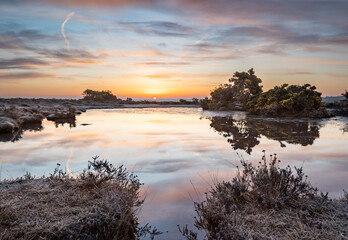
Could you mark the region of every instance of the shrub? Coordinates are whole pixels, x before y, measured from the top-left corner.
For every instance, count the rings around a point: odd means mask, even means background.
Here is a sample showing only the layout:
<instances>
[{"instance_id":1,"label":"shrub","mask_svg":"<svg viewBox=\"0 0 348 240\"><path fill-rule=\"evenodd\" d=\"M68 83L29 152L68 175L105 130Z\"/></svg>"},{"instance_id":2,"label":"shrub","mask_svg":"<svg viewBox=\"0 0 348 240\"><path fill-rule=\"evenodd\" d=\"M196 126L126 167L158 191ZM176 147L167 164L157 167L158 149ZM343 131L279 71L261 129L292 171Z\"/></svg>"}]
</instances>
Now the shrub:
<instances>
[{"instance_id":1,"label":"shrub","mask_svg":"<svg viewBox=\"0 0 348 240\"><path fill-rule=\"evenodd\" d=\"M205 201L195 204L196 215L195 220L195 226L200 230L205 231L205 239L211 240L256 239L346 239L348 235L348 220L344 213L348 208L348 203L345 199L338 201L329 200L326 194L318 194L318 190L308 182L302 168L295 168L295 172L288 166L283 169L279 167L279 161L276 155L271 156L268 164L265 154L257 166L242 160L242 170L230 181L215 184L206 195ZM186 227L179 230L189 240L194 240L198 238L196 233Z\"/></svg>"},{"instance_id":2,"label":"shrub","mask_svg":"<svg viewBox=\"0 0 348 240\"><path fill-rule=\"evenodd\" d=\"M107 90L99 91L88 89L81 94L84 95L84 100L101 101L116 101L117 99L118 98L114 95L113 95L111 91Z\"/></svg>"},{"instance_id":3,"label":"shrub","mask_svg":"<svg viewBox=\"0 0 348 240\"><path fill-rule=\"evenodd\" d=\"M346 89L344 94L343 92L342 95L342 97L343 95L348 102L348 93Z\"/></svg>"},{"instance_id":4,"label":"shrub","mask_svg":"<svg viewBox=\"0 0 348 240\"><path fill-rule=\"evenodd\" d=\"M87 169L76 178L71 177L57 167L50 177L33 178L29 175L15 180L0 182L0 239L113 239L128 240L135 239L147 233L154 233L148 225L142 228L138 228L138 219L136 215L136 210L143 202L138 195L141 184L136 176L127 172L123 166L116 167L104 160L100 160L96 156L89 164Z\"/></svg>"},{"instance_id":5,"label":"shrub","mask_svg":"<svg viewBox=\"0 0 348 240\"><path fill-rule=\"evenodd\" d=\"M276 86L272 89L268 91L255 96L250 99L247 104L246 107L248 111L254 114L258 114L276 117L279 116L290 116L313 117L329 117L330 115L327 111L322 103L321 97L321 93L317 92L315 86L311 86L310 84L306 84L302 86L296 85L292 85L284 84L281 86Z\"/></svg>"}]
</instances>

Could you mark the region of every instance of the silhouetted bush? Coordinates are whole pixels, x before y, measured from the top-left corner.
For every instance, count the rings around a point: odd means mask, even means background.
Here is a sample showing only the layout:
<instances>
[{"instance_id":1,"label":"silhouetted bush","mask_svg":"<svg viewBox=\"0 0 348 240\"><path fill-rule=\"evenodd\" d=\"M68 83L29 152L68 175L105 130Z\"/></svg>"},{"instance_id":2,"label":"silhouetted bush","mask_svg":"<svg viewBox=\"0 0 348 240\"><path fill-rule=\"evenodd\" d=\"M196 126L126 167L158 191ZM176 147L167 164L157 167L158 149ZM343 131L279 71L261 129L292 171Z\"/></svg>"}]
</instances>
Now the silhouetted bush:
<instances>
[{"instance_id":1,"label":"silhouetted bush","mask_svg":"<svg viewBox=\"0 0 348 240\"><path fill-rule=\"evenodd\" d=\"M315 86L311 86L310 84L306 84L301 86L297 85L292 85L284 84L281 86L276 86L268 91L252 97L248 102L246 106L247 110L251 113L276 117L279 116L292 116L311 117L318 118L325 117L329 117L330 115L322 103L321 97L321 93L317 92Z\"/></svg>"},{"instance_id":2,"label":"silhouetted bush","mask_svg":"<svg viewBox=\"0 0 348 240\"><path fill-rule=\"evenodd\" d=\"M204 100L202 104L203 109L218 110L240 110L244 109L244 106L251 96L253 96L262 92L261 79L256 76L254 71L255 70L251 69L247 72L238 72L234 73L233 77L229 79L230 84L222 84L210 92L211 97L210 101Z\"/></svg>"},{"instance_id":3,"label":"silhouetted bush","mask_svg":"<svg viewBox=\"0 0 348 240\"><path fill-rule=\"evenodd\" d=\"M99 91L88 89L81 94L84 95L84 100L101 101L116 101L117 99L118 98L114 95L113 95L111 91L107 90Z\"/></svg>"},{"instance_id":4,"label":"silhouetted bush","mask_svg":"<svg viewBox=\"0 0 348 240\"><path fill-rule=\"evenodd\" d=\"M330 115L327 111L321 100L321 93L316 91L316 87L309 84L306 84L302 86L285 84L281 86L276 86L272 89L263 93L261 84L262 80L256 76L254 70L251 69L247 72L236 72L231 79L228 80L233 84L222 84L210 92L211 98L206 98L201 101L201 105L204 110L245 110L253 114L265 115L275 117L293 116L300 117L309 117L316 118L329 117Z\"/></svg>"},{"instance_id":5,"label":"silhouetted bush","mask_svg":"<svg viewBox=\"0 0 348 240\"><path fill-rule=\"evenodd\" d=\"M348 102L348 93L346 89L344 94L343 92L341 95L345 97Z\"/></svg>"}]
</instances>

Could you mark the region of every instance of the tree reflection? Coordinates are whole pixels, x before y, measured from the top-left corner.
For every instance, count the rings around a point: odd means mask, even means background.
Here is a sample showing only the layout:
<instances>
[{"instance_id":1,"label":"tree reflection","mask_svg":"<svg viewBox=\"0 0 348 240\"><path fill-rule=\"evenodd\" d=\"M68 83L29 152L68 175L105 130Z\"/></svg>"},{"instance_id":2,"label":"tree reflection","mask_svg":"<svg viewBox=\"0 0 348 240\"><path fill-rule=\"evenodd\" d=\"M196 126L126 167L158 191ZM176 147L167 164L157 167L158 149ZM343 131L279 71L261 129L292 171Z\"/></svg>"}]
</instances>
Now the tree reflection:
<instances>
[{"instance_id":1,"label":"tree reflection","mask_svg":"<svg viewBox=\"0 0 348 240\"><path fill-rule=\"evenodd\" d=\"M317 122L305 121L289 121L281 120L283 121L260 119L251 119L235 120L230 117L211 117L210 120L211 121L210 126L217 132L226 138L234 150L240 149L246 151L249 155L252 151L252 149L260 143L259 139L263 136L273 140L279 141L281 147L286 147L285 143L294 144L299 144L303 146L312 145L315 139L319 137L319 130L320 126Z\"/></svg>"},{"instance_id":2,"label":"tree reflection","mask_svg":"<svg viewBox=\"0 0 348 240\"><path fill-rule=\"evenodd\" d=\"M76 121L75 119L71 119L67 118L68 119L51 120L48 121L53 121L55 123L55 127L57 128L60 126L58 125L65 126L63 125L68 124L70 128L75 128L76 126Z\"/></svg>"},{"instance_id":3,"label":"tree reflection","mask_svg":"<svg viewBox=\"0 0 348 240\"><path fill-rule=\"evenodd\" d=\"M38 132L43 130L43 127L41 123L28 123L24 125L23 125L21 129L12 133L6 133L0 134L0 142L14 142L19 141L22 137L23 134L27 131L34 132ZM51 121L55 122L55 126L57 129L60 125L63 126L67 123L71 129L72 128L76 127L76 120L74 119L60 119L58 120L48 120Z\"/></svg>"}]
</instances>

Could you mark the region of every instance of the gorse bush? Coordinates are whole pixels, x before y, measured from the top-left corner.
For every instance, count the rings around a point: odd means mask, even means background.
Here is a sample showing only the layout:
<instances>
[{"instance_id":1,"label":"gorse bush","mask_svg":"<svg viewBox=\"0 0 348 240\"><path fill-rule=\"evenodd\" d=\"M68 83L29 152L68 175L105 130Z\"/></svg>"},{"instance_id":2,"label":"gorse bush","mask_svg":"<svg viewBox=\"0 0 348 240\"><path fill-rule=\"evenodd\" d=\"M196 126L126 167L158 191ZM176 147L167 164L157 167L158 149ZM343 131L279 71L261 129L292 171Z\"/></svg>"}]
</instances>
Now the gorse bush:
<instances>
[{"instance_id":1,"label":"gorse bush","mask_svg":"<svg viewBox=\"0 0 348 240\"><path fill-rule=\"evenodd\" d=\"M268 163L264 154L261 162L256 166L243 160L241 162L242 168L232 180L216 184L205 196L205 201L194 203L196 212L195 223L197 229L205 231L205 239L212 240L259 239L346 239L348 235L348 220L344 212L348 210L347 201L333 201L328 199L327 194L319 194L317 188L312 187L304 173L302 167L292 170L289 165L285 168L279 168L279 161L276 155L271 155ZM179 231L189 240L198 239L198 235L186 226Z\"/></svg>"},{"instance_id":2,"label":"gorse bush","mask_svg":"<svg viewBox=\"0 0 348 240\"><path fill-rule=\"evenodd\" d=\"M262 80L256 76L254 70L251 69L247 72L238 72L234 73L233 77L229 79L230 84L221 84L210 92L211 98L206 98L201 101L201 105L204 110L245 110L253 114L264 115L275 117L291 116L320 118L330 116L322 102L320 93L316 91L316 87L309 84L305 84L301 86L284 84L281 86L276 86L272 89L266 92L263 92L261 84Z\"/></svg>"},{"instance_id":3,"label":"gorse bush","mask_svg":"<svg viewBox=\"0 0 348 240\"><path fill-rule=\"evenodd\" d=\"M254 114L259 114L271 116L278 116L299 115L306 117L328 117L329 115L322 103L321 97L321 93L317 92L315 86L311 86L310 84L306 84L301 86L297 85L292 85L284 84L281 86L276 86L268 91L252 97L250 99L247 103L246 108L248 111Z\"/></svg>"}]
</instances>

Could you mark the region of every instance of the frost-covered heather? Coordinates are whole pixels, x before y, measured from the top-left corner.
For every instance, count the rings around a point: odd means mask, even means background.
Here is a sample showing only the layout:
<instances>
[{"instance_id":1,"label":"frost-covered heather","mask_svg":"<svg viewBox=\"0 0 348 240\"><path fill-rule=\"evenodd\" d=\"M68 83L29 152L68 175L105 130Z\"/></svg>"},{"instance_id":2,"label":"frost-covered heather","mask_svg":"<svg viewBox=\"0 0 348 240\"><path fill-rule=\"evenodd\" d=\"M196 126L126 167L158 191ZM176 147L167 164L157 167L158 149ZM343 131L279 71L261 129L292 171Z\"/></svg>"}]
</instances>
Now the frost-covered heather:
<instances>
[{"instance_id":1,"label":"frost-covered heather","mask_svg":"<svg viewBox=\"0 0 348 240\"><path fill-rule=\"evenodd\" d=\"M242 160L242 169L235 178L230 181L219 183L213 186L203 202L195 203L195 208L197 215L195 219L195 226L206 233L205 239L211 240L260 239L336 239L348 239L348 195L345 191L345 198L338 200L330 200L326 194L318 193L317 189L311 186L303 172L302 168L295 168L294 172L289 166L283 169L279 167L279 161L276 156L271 156L268 164L265 156L257 166ZM189 240L198 240L197 234L186 227L180 229L183 235Z\"/></svg>"},{"instance_id":2,"label":"frost-covered heather","mask_svg":"<svg viewBox=\"0 0 348 240\"><path fill-rule=\"evenodd\" d=\"M88 169L76 178L71 177L58 169L49 177L34 178L28 175L15 180L7 180L0 182L0 239L4 240L17 239L114 239L127 240L136 239L152 230L148 225L142 228L138 227L137 211L142 202L139 196L139 191L141 184L136 176L127 172L122 166L116 168L106 161L95 159L89 163Z\"/></svg>"}]
</instances>

